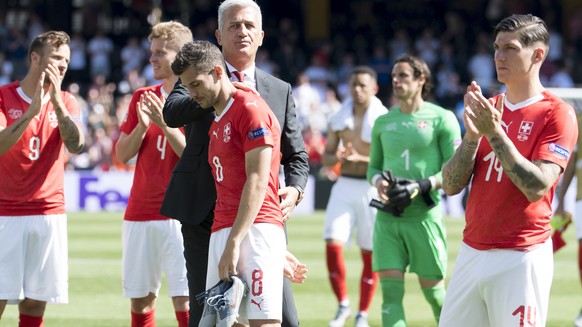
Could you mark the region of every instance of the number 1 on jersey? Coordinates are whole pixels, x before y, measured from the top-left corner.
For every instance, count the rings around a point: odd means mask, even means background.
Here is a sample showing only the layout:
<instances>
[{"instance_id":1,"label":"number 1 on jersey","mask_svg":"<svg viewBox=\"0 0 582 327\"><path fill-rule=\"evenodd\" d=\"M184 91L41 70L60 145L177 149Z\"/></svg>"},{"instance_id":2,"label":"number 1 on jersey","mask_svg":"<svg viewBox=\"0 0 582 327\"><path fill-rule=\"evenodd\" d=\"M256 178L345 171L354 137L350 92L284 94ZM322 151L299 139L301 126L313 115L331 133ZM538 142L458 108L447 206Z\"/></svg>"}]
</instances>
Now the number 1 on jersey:
<instances>
[{"instance_id":1,"label":"number 1 on jersey","mask_svg":"<svg viewBox=\"0 0 582 327\"><path fill-rule=\"evenodd\" d=\"M405 161L405 170L407 170L407 172L410 168L410 154L409 149L405 149L401 155L400 157L402 158L403 157Z\"/></svg>"}]
</instances>

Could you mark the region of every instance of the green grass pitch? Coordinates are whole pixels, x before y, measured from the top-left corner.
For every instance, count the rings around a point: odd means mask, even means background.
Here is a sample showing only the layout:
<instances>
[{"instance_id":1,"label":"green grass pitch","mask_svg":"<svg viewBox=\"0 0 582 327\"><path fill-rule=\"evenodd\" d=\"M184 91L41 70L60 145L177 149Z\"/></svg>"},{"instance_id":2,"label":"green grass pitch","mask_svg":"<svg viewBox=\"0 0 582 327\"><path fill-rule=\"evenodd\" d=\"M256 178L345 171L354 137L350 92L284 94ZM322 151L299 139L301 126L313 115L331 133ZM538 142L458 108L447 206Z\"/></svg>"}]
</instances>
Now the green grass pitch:
<instances>
[{"instance_id":1,"label":"green grass pitch","mask_svg":"<svg viewBox=\"0 0 582 327\"><path fill-rule=\"evenodd\" d=\"M48 305L45 317L45 327L93 327L130 326L129 301L123 297L121 287L121 229L122 213L69 213L69 305ZM325 327L338 306L327 278L322 236L324 213L319 211L311 215L294 216L288 224L289 249L301 260L308 265L309 273L305 283L294 285L294 295L302 327ZM574 230L571 226L564 235L568 244L555 255L555 270L550 302L548 326L571 326L582 305L582 293L577 270L577 249ZM405 310L409 326L427 327L436 326L429 307L424 300L415 274L406 274ZM359 276L361 272L361 263L358 248L353 245L345 249L350 299L353 311L357 308L358 300ZM462 220L446 219L449 245L449 275L453 268L464 224ZM164 285L161 290L156 312L157 327L176 326L173 310ZM378 287L370 312L370 326L381 326L380 306L382 293ZM17 306L8 305L0 322L0 327L17 326ZM347 326L353 326L353 319L349 319Z\"/></svg>"}]
</instances>

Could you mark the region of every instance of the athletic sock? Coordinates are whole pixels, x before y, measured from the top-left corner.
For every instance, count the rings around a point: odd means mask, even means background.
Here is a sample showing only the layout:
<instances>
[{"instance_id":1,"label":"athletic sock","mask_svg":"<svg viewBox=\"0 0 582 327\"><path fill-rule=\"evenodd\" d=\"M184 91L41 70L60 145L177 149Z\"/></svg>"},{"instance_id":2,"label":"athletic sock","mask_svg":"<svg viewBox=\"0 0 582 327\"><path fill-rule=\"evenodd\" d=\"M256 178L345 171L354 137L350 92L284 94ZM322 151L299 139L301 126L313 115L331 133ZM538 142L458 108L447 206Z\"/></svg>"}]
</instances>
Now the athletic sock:
<instances>
[{"instance_id":1,"label":"athletic sock","mask_svg":"<svg viewBox=\"0 0 582 327\"><path fill-rule=\"evenodd\" d=\"M175 313L177 321L178 321L178 327L188 327L189 323L189 311L176 311Z\"/></svg>"},{"instance_id":2,"label":"athletic sock","mask_svg":"<svg viewBox=\"0 0 582 327\"><path fill-rule=\"evenodd\" d=\"M348 298L346 278L345 265L343 255L343 246L338 244L326 244L326 256L330 282L333 290L339 302L340 302Z\"/></svg>"},{"instance_id":3,"label":"athletic sock","mask_svg":"<svg viewBox=\"0 0 582 327\"><path fill-rule=\"evenodd\" d=\"M425 288L421 288L425 298L432 308L433 314L437 323L438 323L440 316L445 295L446 291L445 290L444 284L443 284L432 287Z\"/></svg>"},{"instance_id":4,"label":"athletic sock","mask_svg":"<svg viewBox=\"0 0 582 327\"><path fill-rule=\"evenodd\" d=\"M554 253L566 245L566 243L562 236L562 232L559 230L555 230L551 236L552 241L553 245L553 251Z\"/></svg>"},{"instance_id":5,"label":"athletic sock","mask_svg":"<svg viewBox=\"0 0 582 327\"><path fill-rule=\"evenodd\" d=\"M579 242L581 242L579 239L578 252L578 266L580 278L581 283L582 281L582 244Z\"/></svg>"},{"instance_id":6,"label":"athletic sock","mask_svg":"<svg viewBox=\"0 0 582 327\"><path fill-rule=\"evenodd\" d=\"M367 312L374 296L375 291L378 281L378 274L372 271L372 252L368 251L361 251L363 266L362 274L360 284L360 299L359 312Z\"/></svg>"},{"instance_id":7,"label":"athletic sock","mask_svg":"<svg viewBox=\"0 0 582 327\"><path fill-rule=\"evenodd\" d=\"M405 327L406 323L403 305L404 289L404 280L396 278L380 278L380 286L381 284L383 302L381 307L382 309L382 326L401 327Z\"/></svg>"},{"instance_id":8,"label":"athletic sock","mask_svg":"<svg viewBox=\"0 0 582 327\"><path fill-rule=\"evenodd\" d=\"M19 322L18 327L42 327L43 325L43 316L39 317L36 317L20 313L19 316Z\"/></svg>"},{"instance_id":9,"label":"athletic sock","mask_svg":"<svg viewBox=\"0 0 582 327\"><path fill-rule=\"evenodd\" d=\"M154 327L156 326L155 319L155 309L150 311L149 311L142 314L136 313L132 311L131 314L132 320L131 327Z\"/></svg>"}]
</instances>

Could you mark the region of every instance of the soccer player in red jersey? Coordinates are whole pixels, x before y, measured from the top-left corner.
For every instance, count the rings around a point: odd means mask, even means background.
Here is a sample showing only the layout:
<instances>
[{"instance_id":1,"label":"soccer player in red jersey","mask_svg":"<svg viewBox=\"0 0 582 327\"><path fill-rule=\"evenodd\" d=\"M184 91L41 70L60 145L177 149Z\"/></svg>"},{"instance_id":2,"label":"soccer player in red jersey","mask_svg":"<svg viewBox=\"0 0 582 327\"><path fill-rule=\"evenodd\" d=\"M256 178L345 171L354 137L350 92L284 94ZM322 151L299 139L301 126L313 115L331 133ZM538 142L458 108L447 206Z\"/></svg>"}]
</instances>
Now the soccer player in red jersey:
<instances>
[{"instance_id":1,"label":"soccer player in red jersey","mask_svg":"<svg viewBox=\"0 0 582 327\"><path fill-rule=\"evenodd\" d=\"M23 80L0 86L0 175L2 179L0 186L0 318L7 303L17 303L19 307L19 326L42 326L46 303L68 303L68 261L67 224L63 189L65 160L63 145L72 153L79 153L84 145L84 138L78 105L74 97L60 88L70 60L69 35L60 31L50 31L37 36L32 42L28 51L29 70Z\"/></svg>"},{"instance_id":2,"label":"soccer player in red jersey","mask_svg":"<svg viewBox=\"0 0 582 327\"><path fill-rule=\"evenodd\" d=\"M280 164L280 144L281 130L277 119L262 98L255 93L238 90L230 81L221 52L216 46L206 41L196 41L183 46L171 67L175 74L179 76L193 98L202 108L215 109L216 116L209 130L210 141L208 159L216 185L217 197L209 249L209 258L206 285L208 289L221 280L230 280L230 275L238 275L250 288L249 296L243 298L239 312L242 320L249 320L250 326L280 326L282 315L282 295L283 281L281 277L286 249L282 212L280 208L278 192L278 175Z\"/></svg>"},{"instance_id":3,"label":"soccer player in red jersey","mask_svg":"<svg viewBox=\"0 0 582 327\"><path fill-rule=\"evenodd\" d=\"M179 327L188 327L189 296L183 247L183 239L178 221L160 214L160 209L172 171L185 147L185 138L182 129L168 127L163 120L162 113L163 104L178 78L172 73L171 64L182 45L192 40L191 31L179 22L161 22L153 27L149 37L150 43L150 59L154 72L154 77L163 83L154 86L141 88L135 92L130 103L128 113L120 128L121 134L116 145L116 154L119 160L125 163L137 154L137 159L132 188L125 213L122 232L123 248L122 266L123 270L123 291L125 296L131 299L132 327L155 326L155 303L161 284L161 272L165 273L168 284L168 292L172 299Z\"/></svg>"},{"instance_id":4,"label":"soccer player in red jersey","mask_svg":"<svg viewBox=\"0 0 582 327\"><path fill-rule=\"evenodd\" d=\"M578 130L575 113L572 107L545 89L540 81L539 72L548 52L549 34L543 19L530 15L513 15L502 20L494 29L495 63L499 82L506 84L507 92L488 99L483 96L479 85L474 82L466 88L464 117L466 131L462 143L451 160L443 167L443 188L447 194L457 194L472 181L466 212L466 225L463 236L463 241L446 295L439 326L544 326L547 320L548 304L553 272L553 259L550 222L552 197L559 178L565 169L577 139Z\"/></svg>"}]
</instances>

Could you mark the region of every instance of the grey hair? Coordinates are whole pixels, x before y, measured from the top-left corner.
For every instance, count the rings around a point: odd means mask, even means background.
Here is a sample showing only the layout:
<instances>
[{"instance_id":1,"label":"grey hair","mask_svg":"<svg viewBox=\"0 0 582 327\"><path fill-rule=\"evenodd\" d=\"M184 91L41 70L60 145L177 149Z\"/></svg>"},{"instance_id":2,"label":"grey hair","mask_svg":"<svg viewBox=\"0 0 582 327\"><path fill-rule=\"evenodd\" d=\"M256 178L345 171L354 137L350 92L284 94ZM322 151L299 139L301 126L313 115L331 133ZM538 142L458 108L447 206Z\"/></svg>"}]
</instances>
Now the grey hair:
<instances>
[{"instance_id":1,"label":"grey hair","mask_svg":"<svg viewBox=\"0 0 582 327\"><path fill-rule=\"evenodd\" d=\"M262 31L262 15L261 10L258 4L253 0L224 0L220 5L218 9L218 30L222 32L224 22L223 21L224 17L224 13L228 10L235 7L240 7L245 8L250 7L255 10L258 14L259 19L258 26L259 31Z\"/></svg>"}]
</instances>

